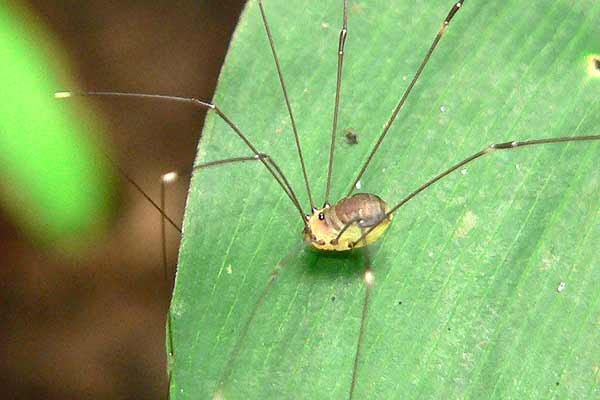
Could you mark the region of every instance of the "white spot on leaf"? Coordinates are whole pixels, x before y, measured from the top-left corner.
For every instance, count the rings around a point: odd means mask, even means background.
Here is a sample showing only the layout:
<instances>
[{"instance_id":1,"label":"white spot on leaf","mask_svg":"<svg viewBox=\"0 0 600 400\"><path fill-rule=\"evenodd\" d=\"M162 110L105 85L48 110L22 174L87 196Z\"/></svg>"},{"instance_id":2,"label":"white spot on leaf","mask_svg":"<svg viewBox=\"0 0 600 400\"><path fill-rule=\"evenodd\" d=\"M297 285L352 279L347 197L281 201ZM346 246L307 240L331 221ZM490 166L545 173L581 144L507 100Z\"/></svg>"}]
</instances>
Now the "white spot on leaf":
<instances>
[{"instance_id":1,"label":"white spot on leaf","mask_svg":"<svg viewBox=\"0 0 600 400\"><path fill-rule=\"evenodd\" d=\"M471 211L467 211L463 216L455 233L454 238L466 238L471 230L477 225L477 216Z\"/></svg>"},{"instance_id":2,"label":"white spot on leaf","mask_svg":"<svg viewBox=\"0 0 600 400\"><path fill-rule=\"evenodd\" d=\"M221 389L218 389L213 395L212 400L224 400L225 398Z\"/></svg>"}]
</instances>

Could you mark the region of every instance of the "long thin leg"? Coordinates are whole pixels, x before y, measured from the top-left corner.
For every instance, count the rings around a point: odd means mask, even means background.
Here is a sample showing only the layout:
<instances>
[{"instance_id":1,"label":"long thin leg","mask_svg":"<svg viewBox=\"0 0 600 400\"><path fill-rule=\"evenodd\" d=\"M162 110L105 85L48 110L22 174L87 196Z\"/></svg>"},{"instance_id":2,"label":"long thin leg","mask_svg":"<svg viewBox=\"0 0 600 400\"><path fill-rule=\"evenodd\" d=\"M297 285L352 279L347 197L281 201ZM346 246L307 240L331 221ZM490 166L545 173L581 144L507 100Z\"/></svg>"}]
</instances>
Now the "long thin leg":
<instances>
[{"instance_id":1,"label":"long thin leg","mask_svg":"<svg viewBox=\"0 0 600 400\"><path fill-rule=\"evenodd\" d=\"M371 262L368 247L366 244L363 248L363 253L365 261L365 272L363 277L365 285L365 297L363 305L360 328L357 343L352 376L351 385L349 393L349 399L352 400L353 397L358 375L358 364L360 360L362 346L364 335L366 330L366 326L369 306L369 302L371 289L374 283L374 275L371 266Z\"/></svg>"},{"instance_id":2,"label":"long thin leg","mask_svg":"<svg viewBox=\"0 0 600 400\"><path fill-rule=\"evenodd\" d=\"M167 313L167 326L168 344L169 348L168 351L167 370L167 399L170 399L170 390L172 379L172 366L174 362L174 355L172 327L172 321L170 309Z\"/></svg>"},{"instance_id":3,"label":"long thin leg","mask_svg":"<svg viewBox=\"0 0 600 400\"><path fill-rule=\"evenodd\" d=\"M279 166L269 155L265 153L261 153L259 156L237 157L213 161L208 162L200 164L194 167L193 171L209 167L231 163L252 161L265 160L273 167L282 181L285 186L284 190L293 201L295 201L296 208L302 208L293 195L293 191L289 182L283 173Z\"/></svg>"},{"instance_id":4,"label":"long thin leg","mask_svg":"<svg viewBox=\"0 0 600 400\"><path fill-rule=\"evenodd\" d=\"M59 92L55 93L55 97L60 99L75 96L95 96L118 97L124 97L143 98L159 100L185 103L194 105L203 109L213 110L222 120L228 124L233 131L237 134L259 159L286 193L300 214L302 221L306 225L305 215L293 190L287 191L283 182L277 175L275 171L269 163L260 157L261 154L243 133L216 105L194 98L186 98L174 96L151 94L92 91L86 92L68 92Z\"/></svg>"},{"instance_id":5,"label":"long thin leg","mask_svg":"<svg viewBox=\"0 0 600 400\"><path fill-rule=\"evenodd\" d=\"M123 175L161 214L161 242L164 278L166 287L168 288L168 266L166 252L166 242L165 221L169 221L181 234L181 229L169 218L165 211L166 207L165 194L167 184L172 182L176 176L173 172L165 174L161 177L161 188L160 205L156 204L140 186L121 169L107 156L111 162L116 166ZM219 382L219 390L227 380L233 365L241 349L241 345L247 333L257 311L272 287L280 272L287 262L288 258L295 254L297 247L276 266L272 272L269 280L258 299L249 318L242 329L241 334L232 352ZM174 349L172 327L172 315L168 306L166 316L166 330L168 351L167 370L167 398L170 398L170 389L172 378L172 364L174 360ZM279 167L268 154L261 153L257 156L237 157L203 163L194 167L194 170L236 162L255 161L262 159L269 161L278 173L282 173ZM299 245L303 246L307 244L303 242ZM285 183L289 184L286 179Z\"/></svg>"},{"instance_id":6,"label":"long thin leg","mask_svg":"<svg viewBox=\"0 0 600 400\"><path fill-rule=\"evenodd\" d=\"M258 0L258 3L266 32L273 56L283 93L284 98L290 118L295 140L298 153L304 178L309 201L311 206L311 210L315 208L309 184L304 160L299 139L296 123L293 114L281 68L278 56L276 51L274 42L263 6L262 1Z\"/></svg>"},{"instance_id":7,"label":"long thin leg","mask_svg":"<svg viewBox=\"0 0 600 400\"><path fill-rule=\"evenodd\" d=\"M554 143L600 140L600 135L591 135L589 136L582 136L564 137L523 141L512 141L491 145L458 163L433 178L411 193L389 211L382 220L369 228L353 245L363 239L384 220L414 197L435 183L461 167L485 155L497 150L508 150L526 146Z\"/></svg>"},{"instance_id":8,"label":"long thin leg","mask_svg":"<svg viewBox=\"0 0 600 400\"><path fill-rule=\"evenodd\" d=\"M166 240L165 218L161 213L161 235L163 267L164 278L165 286L168 287L168 283L169 281L168 276ZM161 209L166 213L166 185L170 184L176 180L176 174L173 172L171 172L166 174L162 175L161 179L160 204Z\"/></svg>"},{"instance_id":9,"label":"long thin leg","mask_svg":"<svg viewBox=\"0 0 600 400\"><path fill-rule=\"evenodd\" d=\"M168 356L166 368L167 368L167 399L170 399L170 394L171 378L172 374L171 367L174 357L174 351L172 335L172 322L170 310L170 299L168 302L166 314L166 323L167 347ZM161 241L165 291L167 300L171 298L170 293L171 292L169 283L168 272L167 250L166 246L165 217L166 213L161 213ZM172 172L163 175L161 178L161 198L160 205L162 210L166 211L166 203L165 199L166 185L171 184L176 178L176 174Z\"/></svg>"},{"instance_id":10,"label":"long thin leg","mask_svg":"<svg viewBox=\"0 0 600 400\"><path fill-rule=\"evenodd\" d=\"M431 57L439 42L447 30L452 19L461 8L465 0L459 0L452 8L445 19L440 30L434 40L413 78L393 112L384 129L356 178L353 182L347 194L348 197L352 194L356 187L357 182L360 180L373 157L379 148L382 142L411 92L413 88Z\"/></svg>"},{"instance_id":11,"label":"long thin leg","mask_svg":"<svg viewBox=\"0 0 600 400\"><path fill-rule=\"evenodd\" d=\"M242 345L249 330L260 307L264 302L268 294L274 285L279 275L291 257L296 256L298 248L306 244L302 242L293 248L276 266L273 270L266 285L262 290L247 319L240 331L239 335L230 354L227 362L219 379L218 385L212 399L224 398L222 392L227 381L233 371L234 362L236 361L242 348Z\"/></svg>"},{"instance_id":12,"label":"long thin leg","mask_svg":"<svg viewBox=\"0 0 600 400\"><path fill-rule=\"evenodd\" d=\"M354 218L348 222L343 227L339 232L336 237L330 241L331 244L336 245L343 234L347 229L355 223L360 221L363 218L359 216L359 217Z\"/></svg>"},{"instance_id":13,"label":"long thin leg","mask_svg":"<svg viewBox=\"0 0 600 400\"><path fill-rule=\"evenodd\" d=\"M163 208L154 202L149 196L137 183L137 182L126 173L108 154L104 153L104 155L114 167L134 188L160 213L162 217L180 233L182 233L181 227L176 223L164 212Z\"/></svg>"},{"instance_id":14,"label":"long thin leg","mask_svg":"<svg viewBox=\"0 0 600 400\"><path fill-rule=\"evenodd\" d=\"M202 163L194 166L193 171L197 170L202 169L209 167L227 164L230 163L242 162L251 161L258 161L258 157L267 157L267 155L262 152L260 156L258 156L236 157L218 160Z\"/></svg>"},{"instance_id":15,"label":"long thin leg","mask_svg":"<svg viewBox=\"0 0 600 400\"><path fill-rule=\"evenodd\" d=\"M335 139L337 127L339 108L342 74L344 53L344 49L348 31L347 29L348 11L348 1L344 0L343 11L343 26L340 32L338 48L338 61L336 85L336 90L334 111L332 132L330 150L327 182L325 198L325 205L329 205L329 198L333 168L335 144Z\"/></svg>"}]
</instances>

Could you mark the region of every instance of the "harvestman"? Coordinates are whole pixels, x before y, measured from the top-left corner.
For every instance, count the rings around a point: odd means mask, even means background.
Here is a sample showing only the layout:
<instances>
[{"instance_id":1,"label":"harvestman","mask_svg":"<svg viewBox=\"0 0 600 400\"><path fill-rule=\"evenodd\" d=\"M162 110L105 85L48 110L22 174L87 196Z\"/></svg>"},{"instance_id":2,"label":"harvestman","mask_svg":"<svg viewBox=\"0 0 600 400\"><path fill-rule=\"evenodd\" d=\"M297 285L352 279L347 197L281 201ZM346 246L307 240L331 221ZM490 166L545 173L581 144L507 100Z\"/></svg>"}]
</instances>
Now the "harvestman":
<instances>
[{"instance_id":1,"label":"harvestman","mask_svg":"<svg viewBox=\"0 0 600 400\"><path fill-rule=\"evenodd\" d=\"M193 170L231 163L260 161L286 194L299 214L304 225L303 236L305 244L321 251L345 252L355 248L364 248L365 268L364 272L365 296L354 361L352 379L349 390L349 398L353 397L357 376L357 366L360 358L371 289L374 283L374 277L367 249L370 244L378 240L384 233L391 222L393 214L407 202L438 181L472 161L497 150L509 150L519 147L566 142L600 140L600 135L563 137L522 141L509 141L491 145L461 161L429 180L392 207L377 195L366 193L354 193L360 180L383 141L452 20L464 5L464 0L459 1L453 5L411 81L384 127L382 132L344 198L334 204L330 204L330 191L334 164L335 138L337 130L345 44L347 36L348 0L343 0L343 26L339 35L337 77L325 200L322 207L316 207L311 192L296 124L279 60L262 1L257 0L277 71L293 132L306 190L310 204L310 214L305 214L296 194L286 176L275 160L269 154L259 151L241 130L217 105L197 99L151 94L108 92L59 92L55 95L58 99L73 96L102 96L147 98L193 104L204 109L212 110L227 123L252 152L252 156L230 158L197 165ZM165 219L181 233L180 229L164 212L164 186L173 176L165 175L163 180L160 206L153 201L120 169L121 173L142 193L163 216L163 233ZM219 388L226 383L233 363L253 317L251 314L220 378ZM261 299L271 286L278 271L274 271L271 279L263 291ZM170 330L170 315L169 314L167 324ZM170 351L173 357L173 347L171 342ZM259 299L254 309L261 303Z\"/></svg>"}]
</instances>

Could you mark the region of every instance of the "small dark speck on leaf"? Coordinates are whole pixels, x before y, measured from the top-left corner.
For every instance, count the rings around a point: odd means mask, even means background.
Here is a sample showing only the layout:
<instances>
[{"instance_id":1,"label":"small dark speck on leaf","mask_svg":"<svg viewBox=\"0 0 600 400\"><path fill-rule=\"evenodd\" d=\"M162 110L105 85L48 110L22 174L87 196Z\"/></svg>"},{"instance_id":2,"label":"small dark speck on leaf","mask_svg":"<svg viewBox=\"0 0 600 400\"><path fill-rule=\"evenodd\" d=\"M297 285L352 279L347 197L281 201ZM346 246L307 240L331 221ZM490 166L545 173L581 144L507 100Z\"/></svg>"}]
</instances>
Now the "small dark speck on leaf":
<instances>
[{"instance_id":1,"label":"small dark speck on leaf","mask_svg":"<svg viewBox=\"0 0 600 400\"><path fill-rule=\"evenodd\" d=\"M331 300L333 303L336 299L336 297L334 296L333 297L332 295Z\"/></svg>"},{"instance_id":2,"label":"small dark speck on leaf","mask_svg":"<svg viewBox=\"0 0 600 400\"><path fill-rule=\"evenodd\" d=\"M559 386L559 382L556 382L556 386Z\"/></svg>"},{"instance_id":3,"label":"small dark speck on leaf","mask_svg":"<svg viewBox=\"0 0 600 400\"><path fill-rule=\"evenodd\" d=\"M593 77L596 78L600 77L600 55L599 55L593 54L595 55L590 55L588 58L588 64L587 71L588 69L588 74Z\"/></svg>"},{"instance_id":4,"label":"small dark speck on leaf","mask_svg":"<svg viewBox=\"0 0 600 400\"><path fill-rule=\"evenodd\" d=\"M355 131L351 129L347 129L345 132L345 140L349 145L353 145L358 144L358 137Z\"/></svg>"},{"instance_id":5,"label":"small dark speck on leaf","mask_svg":"<svg viewBox=\"0 0 600 400\"><path fill-rule=\"evenodd\" d=\"M402 305L402 301L400 301L399 300L398 305Z\"/></svg>"}]
</instances>

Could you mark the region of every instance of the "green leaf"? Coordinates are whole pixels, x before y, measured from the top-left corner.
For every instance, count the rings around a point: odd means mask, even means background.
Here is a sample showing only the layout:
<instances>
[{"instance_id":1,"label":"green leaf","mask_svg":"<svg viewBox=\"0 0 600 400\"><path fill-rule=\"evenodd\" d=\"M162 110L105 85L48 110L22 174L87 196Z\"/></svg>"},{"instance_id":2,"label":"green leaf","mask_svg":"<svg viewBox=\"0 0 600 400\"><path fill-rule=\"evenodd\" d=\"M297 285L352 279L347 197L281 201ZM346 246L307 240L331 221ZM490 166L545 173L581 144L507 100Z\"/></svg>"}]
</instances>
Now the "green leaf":
<instances>
[{"instance_id":1,"label":"green leaf","mask_svg":"<svg viewBox=\"0 0 600 400\"><path fill-rule=\"evenodd\" d=\"M2 100L0 104L0 203L21 229L33 239L44 244L75 245L99 232L112 209L110 199L113 191L109 166L98 151L98 145L89 137L97 127L94 120L80 108L56 100L52 94L64 87L73 87L66 79L66 61L50 36L37 21L15 6L0 7L0 38L2 53L0 60L0 75L2 79Z\"/></svg>"},{"instance_id":2,"label":"green leaf","mask_svg":"<svg viewBox=\"0 0 600 400\"><path fill-rule=\"evenodd\" d=\"M383 239L369 249L375 277L357 371L355 398L499 398L597 398L600 394L600 265L598 254L600 247L600 145L597 141L536 146L492 153L446 178L401 208ZM172 314L174 351L172 398L279 399L348 398L365 294L362 253L327 254L301 248L302 221L288 199L259 162L245 162L196 171L188 200ZM600 79L588 73L589 56L600 53L600 2L533 1L526 4L513 0L498 2L467 2L453 21L399 117L361 181L362 191L378 194L393 205L431 177L490 144L507 141L600 133ZM453 4L449 1L381 1L351 2L332 193L337 198L344 196ZM287 1L267 0L265 6L279 52L301 138L314 196L319 207L324 197L335 88L336 54L343 2L306 1L292 8ZM280 164L309 212L290 124L256 2L250 1L234 36L214 100L262 152L267 152ZM212 112L206 119L197 162L253 155L231 129ZM359 144L350 146L342 139L345 128L357 131ZM267 286L274 268L281 268L273 285Z\"/></svg>"}]
</instances>

